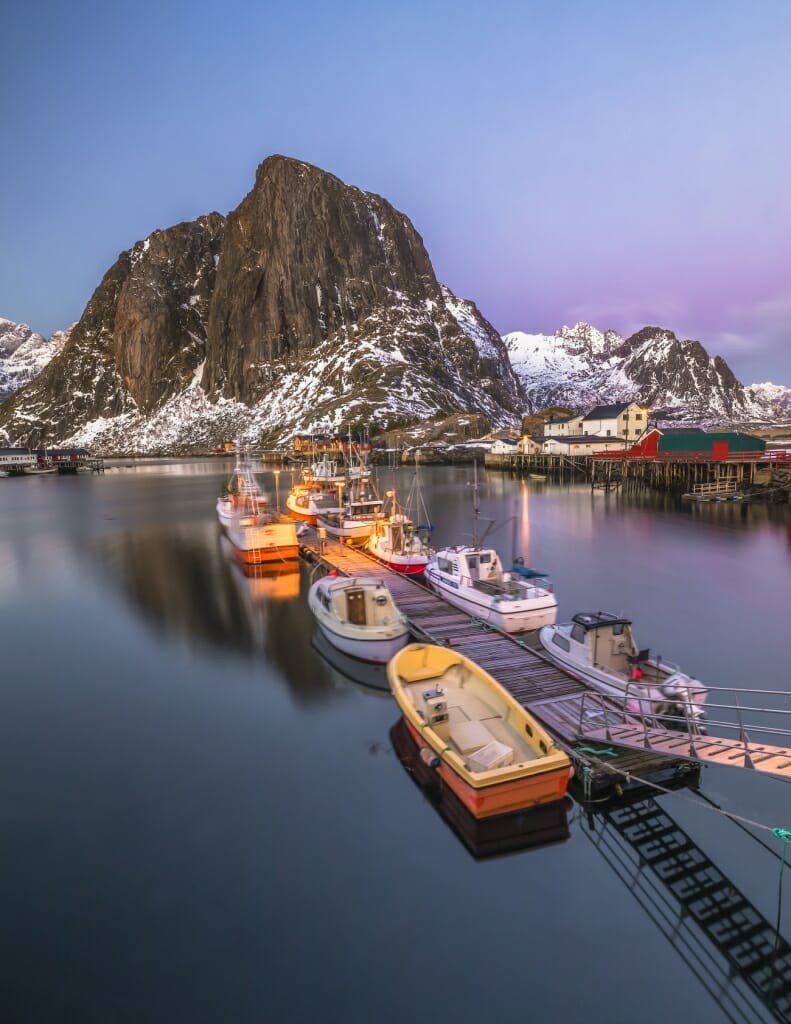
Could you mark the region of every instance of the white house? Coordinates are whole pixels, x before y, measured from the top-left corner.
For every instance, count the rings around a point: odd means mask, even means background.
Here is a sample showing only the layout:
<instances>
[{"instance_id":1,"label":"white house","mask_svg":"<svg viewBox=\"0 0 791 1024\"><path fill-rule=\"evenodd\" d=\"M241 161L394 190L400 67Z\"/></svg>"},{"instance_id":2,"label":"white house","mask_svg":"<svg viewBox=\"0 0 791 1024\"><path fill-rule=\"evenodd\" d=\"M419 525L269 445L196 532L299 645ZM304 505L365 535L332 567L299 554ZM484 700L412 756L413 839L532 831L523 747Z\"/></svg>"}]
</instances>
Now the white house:
<instances>
[{"instance_id":1,"label":"white house","mask_svg":"<svg viewBox=\"0 0 791 1024\"><path fill-rule=\"evenodd\" d=\"M649 408L636 402L597 406L582 418L580 434L601 437L618 437L624 442L633 442L647 431Z\"/></svg>"},{"instance_id":2,"label":"white house","mask_svg":"<svg viewBox=\"0 0 791 1024\"><path fill-rule=\"evenodd\" d=\"M20 471L26 466L36 467L38 460L36 455L27 449L17 448L0 448L0 470L7 471Z\"/></svg>"},{"instance_id":3,"label":"white house","mask_svg":"<svg viewBox=\"0 0 791 1024\"><path fill-rule=\"evenodd\" d=\"M578 435L583 433L582 425L583 419L583 415L571 415L567 416L560 416L552 418L544 422L544 437L565 437Z\"/></svg>"},{"instance_id":4,"label":"white house","mask_svg":"<svg viewBox=\"0 0 791 1024\"><path fill-rule=\"evenodd\" d=\"M573 456L589 456L605 451L618 451L626 448L623 438L614 437L586 435L579 435L575 437L565 438L550 437L544 439L543 454L561 454Z\"/></svg>"}]
</instances>

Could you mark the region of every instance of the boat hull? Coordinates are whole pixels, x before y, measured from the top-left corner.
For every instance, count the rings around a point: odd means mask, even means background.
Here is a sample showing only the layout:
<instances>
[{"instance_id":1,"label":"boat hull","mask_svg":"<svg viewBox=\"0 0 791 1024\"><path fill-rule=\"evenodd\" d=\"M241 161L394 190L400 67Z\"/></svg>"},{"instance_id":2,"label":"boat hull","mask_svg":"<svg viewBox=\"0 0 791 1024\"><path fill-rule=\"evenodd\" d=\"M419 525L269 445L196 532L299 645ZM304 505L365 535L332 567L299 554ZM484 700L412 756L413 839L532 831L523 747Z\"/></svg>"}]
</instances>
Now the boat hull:
<instances>
[{"instance_id":1,"label":"boat hull","mask_svg":"<svg viewBox=\"0 0 791 1024\"><path fill-rule=\"evenodd\" d=\"M519 602L495 601L485 594L466 587L464 593L445 582L439 574L428 567L425 571L425 578L430 587L452 605L508 633L531 631L554 623L557 615L557 601L553 594L547 592L545 597L530 602L528 606L506 611L509 603L516 605L524 605L528 602Z\"/></svg>"},{"instance_id":2,"label":"boat hull","mask_svg":"<svg viewBox=\"0 0 791 1024\"><path fill-rule=\"evenodd\" d=\"M343 653L358 660L371 664L384 665L400 650L408 643L410 638L407 630L403 635L389 639L360 639L344 636L334 631L325 623L317 619L317 624L322 634L329 643Z\"/></svg>"},{"instance_id":3,"label":"boat hull","mask_svg":"<svg viewBox=\"0 0 791 1024\"><path fill-rule=\"evenodd\" d=\"M439 776L475 818L482 819L510 813L559 800L565 797L570 773L568 767L564 767L523 778L480 788L471 787L442 760L435 770ZM424 742L411 722L405 720L412 739L420 745Z\"/></svg>"},{"instance_id":4,"label":"boat hull","mask_svg":"<svg viewBox=\"0 0 791 1024\"><path fill-rule=\"evenodd\" d=\"M290 562L296 563L300 555L295 523L273 523L261 525L244 525L235 520L227 529L227 535L232 545L234 556L243 567L270 564L274 566Z\"/></svg>"},{"instance_id":5,"label":"boat hull","mask_svg":"<svg viewBox=\"0 0 791 1024\"><path fill-rule=\"evenodd\" d=\"M386 555L380 553L373 547L369 546L368 550L369 554L379 562L392 570L409 575L423 575L428 562L428 557L402 556L396 554Z\"/></svg>"}]
</instances>

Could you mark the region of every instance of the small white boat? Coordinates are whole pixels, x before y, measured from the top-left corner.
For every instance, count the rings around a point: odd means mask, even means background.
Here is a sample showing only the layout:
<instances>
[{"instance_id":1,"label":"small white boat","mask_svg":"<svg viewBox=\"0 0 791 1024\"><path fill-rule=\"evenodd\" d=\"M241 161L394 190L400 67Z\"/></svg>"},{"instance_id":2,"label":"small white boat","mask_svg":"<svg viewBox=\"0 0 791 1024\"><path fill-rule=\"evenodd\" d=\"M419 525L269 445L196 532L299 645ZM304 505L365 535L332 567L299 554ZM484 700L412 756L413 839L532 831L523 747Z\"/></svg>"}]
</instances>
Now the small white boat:
<instances>
[{"instance_id":1,"label":"small white boat","mask_svg":"<svg viewBox=\"0 0 791 1024\"><path fill-rule=\"evenodd\" d=\"M344 653L365 661L384 664L409 641L409 631L406 619L398 610L389 591L382 581L373 578L361 579L333 576L327 576L311 585L308 596L308 605L321 631L330 643Z\"/></svg>"},{"instance_id":2,"label":"small white boat","mask_svg":"<svg viewBox=\"0 0 791 1024\"><path fill-rule=\"evenodd\" d=\"M0 478L6 477L10 476L8 472L4 470L0 470Z\"/></svg>"},{"instance_id":3,"label":"small white boat","mask_svg":"<svg viewBox=\"0 0 791 1024\"><path fill-rule=\"evenodd\" d=\"M686 674L676 665L658 656L651 656L650 649L639 649L634 639L631 620L604 612L574 614L571 622L547 626L539 632L540 642L552 659L584 679L600 692L625 700L627 710L667 719L681 719L694 725L703 720L706 689L702 682Z\"/></svg>"},{"instance_id":4,"label":"small white boat","mask_svg":"<svg viewBox=\"0 0 791 1024\"><path fill-rule=\"evenodd\" d=\"M546 577L516 565L511 572L504 571L499 555L494 549L475 546L458 546L440 549L430 560L424 572L426 583L449 603L508 633L534 630L554 622L557 615L557 600Z\"/></svg>"}]
</instances>

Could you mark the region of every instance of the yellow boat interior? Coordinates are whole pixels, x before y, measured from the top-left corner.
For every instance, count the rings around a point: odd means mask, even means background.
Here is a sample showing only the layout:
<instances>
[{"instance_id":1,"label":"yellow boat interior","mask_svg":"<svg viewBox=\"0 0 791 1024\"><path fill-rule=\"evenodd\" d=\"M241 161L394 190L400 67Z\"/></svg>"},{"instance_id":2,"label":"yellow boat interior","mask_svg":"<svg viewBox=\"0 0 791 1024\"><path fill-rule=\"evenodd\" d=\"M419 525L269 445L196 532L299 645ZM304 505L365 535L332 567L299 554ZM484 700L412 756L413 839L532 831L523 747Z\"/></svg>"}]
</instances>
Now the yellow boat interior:
<instances>
[{"instance_id":1,"label":"yellow boat interior","mask_svg":"<svg viewBox=\"0 0 791 1024\"><path fill-rule=\"evenodd\" d=\"M546 758L558 759L558 766L567 762L566 754L555 748L550 738L525 710L485 672L464 656L445 648L416 644L405 648L391 663L391 686L396 682L402 693L401 707L430 743L432 733L441 741L445 752L455 753L465 768L473 776L508 767L523 769L529 765L546 767Z\"/></svg>"}]
</instances>

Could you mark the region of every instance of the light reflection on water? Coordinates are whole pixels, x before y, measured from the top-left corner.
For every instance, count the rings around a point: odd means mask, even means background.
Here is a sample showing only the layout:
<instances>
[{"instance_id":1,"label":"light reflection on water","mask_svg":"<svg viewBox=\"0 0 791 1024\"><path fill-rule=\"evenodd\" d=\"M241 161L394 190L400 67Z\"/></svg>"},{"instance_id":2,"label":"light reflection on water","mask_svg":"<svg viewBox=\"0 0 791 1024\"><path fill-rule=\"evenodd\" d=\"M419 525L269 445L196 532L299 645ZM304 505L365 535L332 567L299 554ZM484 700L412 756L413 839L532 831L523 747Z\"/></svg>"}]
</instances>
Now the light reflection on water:
<instances>
[{"instance_id":1,"label":"light reflection on water","mask_svg":"<svg viewBox=\"0 0 791 1024\"><path fill-rule=\"evenodd\" d=\"M722 1008L644 912L605 853L579 834L598 825L569 814L567 841L477 863L390 750L394 703L317 654L305 597L311 571L251 581L231 561L214 519L214 500L231 467L228 459L122 467L101 477L0 480L0 610L3 710L0 726L0 811L5 828L1 943L10 1019L262 1020L267 1014L287 1020L396 1020L415 1013L413 978L441 978L442 985L421 987L424 1013L458 1021L523 1020L527 992L533 1012L569 1019L665 1021L682 1013L703 1021L722 1021ZM786 622L791 600L791 520L786 507L716 505L681 507L665 497L592 493L586 487L541 484L479 470L481 515L495 521L488 537L508 560L516 552L554 577L562 619L586 608L630 613L638 639L710 683L788 688ZM668 796L663 803L768 918L776 906L777 862L726 822ZM472 534L471 467L421 469L437 544L462 542ZM703 785L718 801L754 819L788 825L788 790L779 783L707 768ZM407 493L413 470L380 470L380 487ZM753 998L742 1019L771 1019ZM272 472L261 472L262 483L274 494Z\"/></svg>"}]
</instances>

